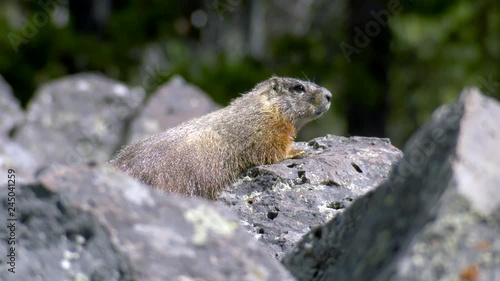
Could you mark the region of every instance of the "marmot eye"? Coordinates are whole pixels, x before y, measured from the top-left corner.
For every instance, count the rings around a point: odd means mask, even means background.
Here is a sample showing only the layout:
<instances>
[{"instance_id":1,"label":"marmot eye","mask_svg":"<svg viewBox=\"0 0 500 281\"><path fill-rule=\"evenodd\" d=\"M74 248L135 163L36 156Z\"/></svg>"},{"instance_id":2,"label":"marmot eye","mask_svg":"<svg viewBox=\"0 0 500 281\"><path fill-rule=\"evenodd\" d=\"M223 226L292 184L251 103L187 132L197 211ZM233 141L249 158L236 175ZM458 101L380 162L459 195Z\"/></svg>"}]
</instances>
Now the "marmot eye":
<instances>
[{"instance_id":1,"label":"marmot eye","mask_svg":"<svg viewBox=\"0 0 500 281\"><path fill-rule=\"evenodd\" d=\"M292 90L295 92L305 92L305 88L302 84L298 84L294 86L293 86Z\"/></svg>"}]
</instances>

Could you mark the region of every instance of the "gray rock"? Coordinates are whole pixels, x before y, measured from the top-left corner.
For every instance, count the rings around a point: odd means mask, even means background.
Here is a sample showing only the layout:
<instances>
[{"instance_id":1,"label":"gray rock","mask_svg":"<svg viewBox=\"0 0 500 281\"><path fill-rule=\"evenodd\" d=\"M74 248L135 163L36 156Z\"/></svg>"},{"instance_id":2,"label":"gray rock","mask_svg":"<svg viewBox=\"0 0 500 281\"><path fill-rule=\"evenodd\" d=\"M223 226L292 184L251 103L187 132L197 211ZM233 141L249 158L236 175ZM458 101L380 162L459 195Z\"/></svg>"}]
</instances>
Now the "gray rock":
<instances>
[{"instance_id":1,"label":"gray rock","mask_svg":"<svg viewBox=\"0 0 500 281\"><path fill-rule=\"evenodd\" d=\"M110 167L90 164L71 167L49 168L39 177L41 184L20 187L17 194L18 218L17 233L19 244L17 248L18 258L16 280L130 280L153 281L178 280L295 280L280 263L268 255L238 224L238 220L224 205L200 199L181 197L163 193L146 186ZM6 257L6 239L1 239L0 256ZM7 277L6 264L1 263L0 279ZM0 199L4 202L6 194L2 192ZM1 209L1 216L8 213ZM7 208L3 203L0 208ZM5 222L5 217L0 217Z\"/></svg>"},{"instance_id":2,"label":"gray rock","mask_svg":"<svg viewBox=\"0 0 500 281\"><path fill-rule=\"evenodd\" d=\"M127 121L132 117L143 100L143 92L131 89L123 84L96 74L79 74L60 79L49 83L41 87L29 105L26 123L15 136L15 140L32 152L35 158L41 163L47 164L56 163L63 165L75 164L90 160L107 161L121 145L126 132Z\"/></svg>"},{"instance_id":3,"label":"gray rock","mask_svg":"<svg viewBox=\"0 0 500 281\"><path fill-rule=\"evenodd\" d=\"M402 157L401 152L386 139L355 137L348 138L330 135L312 140L307 143L297 143L296 147L307 151L301 159L288 159L276 164L256 167L248 171L245 177L221 194L220 199L238 214L250 233L266 244L272 254L280 260L311 228L323 224L349 206L353 200L369 191L385 180L393 164Z\"/></svg>"},{"instance_id":4,"label":"gray rock","mask_svg":"<svg viewBox=\"0 0 500 281\"><path fill-rule=\"evenodd\" d=\"M135 118L132 124L131 134L127 143L133 143L144 138L176 126L185 121L204 115L220 108L221 107L216 104L199 88L187 83L181 76L174 76L169 82L161 86L151 97L137 118Z\"/></svg>"},{"instance_id":5,"label":"gray rock","mask_svg":"<svg viewBox=\"0 0 500 281\"><path fill-rule=\"evenodd\" d=\"M2 237L0 252L2 259L9 254L15 256L14 264L0 263L0 280L18 280L22 281L43 280L135 280L131 265L126 256L116 247L108 227L92 214L88 209L80 208L40 184L31 185L17 185L16 190L15 212L16 222L13 230L16 245L7 245L6 239L11 232L0 232ZM5 222L7 214L6 193L2 192L0 196L1 204L0 218ZM7 253L7 249L12 246L16 247L14 251ZM12 266L15 273L7 272Z\"/></svg>"},{"instance_id":6,"label":"gray rock","mask_svg":"<svg viewBox=\"0 0 500 281\"><path fill-rule=\"evenodd\" d=\"M19 103L13 96L12 89L3 78L4 77L0 76L0 137L7 137L14 128L19 125L24 119L24 113L20 107Z\"/></svg>"},{"instance_id":7,"label":"gray rock","mask_svg":"<svg viewBox=\"0 0 500 281\"><path fill-rule=\"evenodd\" d=\"M284 264L300 280L466 280L483 281L500 280L500 173L500 125L500 104L495 100L482 96L477 89L467 89L456 104L442 108L435 113L431 122L414 135L405 148L405 155L387 181L374 191L358 199L344 212L325 225L309 233L290 254L285 257Z\"/></svg>"},{"instance_id":8,"label":"gray rock","mask_svg":"<svg viewBox=\"0 0 500 281\"><path fill-rule=\"evenodd\" d=\"M23 183L30 182L34 180L34 176L37 171L40 167L40 164L28 150L17 143L7 138L0 136L0 171L6 171L10 169L14 170L17 176L18 181Z\"/></svg>"},{"instance_id":9,"label":"gray rock","mask_svg":"<svg viewBox=\"0 0 500 281\"><path fill-rule=\"evenodd\" d=\"M18 102L13 96L12 89L0 75L0 171L6 171L10 169L14 169L18 176L19 181L23 182L27 182L33 179L34 174L39 165L33 155L23 147L11 140L9 134L24 121L24 114Z\"/></svg>"}]
</instances>

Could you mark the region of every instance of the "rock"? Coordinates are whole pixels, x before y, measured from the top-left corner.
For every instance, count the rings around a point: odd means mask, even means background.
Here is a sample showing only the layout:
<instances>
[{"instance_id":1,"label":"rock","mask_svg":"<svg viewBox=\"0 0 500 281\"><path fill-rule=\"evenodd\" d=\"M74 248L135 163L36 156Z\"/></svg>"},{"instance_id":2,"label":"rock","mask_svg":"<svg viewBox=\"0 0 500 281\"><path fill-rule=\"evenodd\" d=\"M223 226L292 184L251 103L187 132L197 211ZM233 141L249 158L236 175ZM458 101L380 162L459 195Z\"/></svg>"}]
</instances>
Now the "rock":
<instances>
[{"instance_id":1,"label":"rock","mask_svg":"<svg viewBox=\"0 0 500 281\"><path fill-rule=\"evenodd\" d=\"M300 280L466 280L483 281L500 280L500 173L500 125L500 104L494 100L481 95L477 89L467 89L456 104L442 108L435 113L431 122L416 133L408 143L404 151L405 156L391 174L390 179L373 191L355 201L348 209L323 226L310 232L284 260L284 264Z\"/></svg>"},{"instance_id":2,"label":"rock","mask_svg":"<svg viewBox=\"0 0 500 281\"><path fill-rule=\"evenodd\" d=\"M185 121L207 114L220 108L221 107L216 104L199 88L187 83L181 76L174 76L169 82L161 86L151 97L137 118L135 118L132 124L131 134L127 143L133 143L144 138L176 126Z\"/></svg>"},{"instance_id":3,"label":"rock","mask_svg":"<svg viewBox=\"0 0 500 281\"><path fill-rule=\"evenodd\" d=\"M17 221L13 230L15 241L15 250L11 252L16 256L14 268L15 274L6 270L12 267L4 262L0 265L0 280L128 280L136 280L130 263L114 244L108 228L87 210L77 207L42 185L38 184L16 186L16 215ZM8 247L5 239L2 239L0 252L3 257L7 256ZM2 204L0 217L5 222L7 213L6 204ZM6 202L6 193L1 193L0 198L2 203Z\"/></svg>"},{"instance_id":4,"label":"rock","mask_svg":"<svg viewBox=\"0 0 500 281\"><path fill-rule=\"evenodd\" d=\"M26 123L15 136L15 140L28 149L40 163L48 164L57 163L61 165L77 164L86 161L107 161L121 145L126 132L127 121L135 115L137 109L143 100L143 92L131 89L123 84L96 74L79 74L60 79L49 83L41 87L29 105Z\"/></svg>"},{"instance_id":5,"label":"rock","mask_svg":"<svg viewBox=\"0 0 500 281\"><path fill-rule=\"evenodd\" d=\"M219 199L237 213L252 235L259 238L279 260L312 228L323 224L349 206L353 200L369 191L385 180L393 164L402 157L401 152L386 139L355 137L348 138L329 135L312 140L307 143L297 143L297 147L307 152L301 159L288 159L276 164L256 167L248 171L246 176L222 193Z\"/></svg>"},{"instance_id":6,"label":"rock","mask_svg":"<svg viewBox=\"0 0 500 281\"><path fill-rule=\"evenodd\" d=\"M13 96L12 89L3 78L4 77L0 76L0 137L8 137L11 132L16 126L20 125L24 118L24 114L20 107L19 103Z\"/></svg>"},{"instance_id":7,"label":"rock","mask_svg":"<svg viewBox=\"0 0 500 281\"><path fill-rule=\"evenodd\" d=\"M0 136L0 171L6 171L10 169L14 170L17 176L17 182L23 183L30 182L34 180L34 176L37 171L40 167L40 164L29 151L17 143L7 138Z\"/></svg>"},{"instance_id":8,"label":"rock","mask_svg":"<svg viewBox=\"0 0 500 281\"><path fill-rule=\"evenodd\" d=\"M17 188L17 237L20 242L17 246L16 280L139 280L143 281L192 280L295 280L280 263L271 257L238 225L236 218L224 205L196 198L181 197L154 190L110 167L92 164L70 167L49 168L39 176L40 183ZM6 193L1 193L0 219L5 222ZM6 239L1 239L0 256L6 257ZM1 263L0 280L8 277L5 263Z\"/></svg>"},{"instance_id":9,"label":"rock","mask_svg":"<svg viewBox=\"0 0 500 281\"><path fill-rule=\"evenodd\" d=\"M10 169L15 169L19 182L27 182L33 179L34 174L39 165L33 155L23 147L10 139L10 135L24 120L24 114L18 102L13 96L12 89L0 75L0 171L6 171Z\"/></svg>"}]
</instances>

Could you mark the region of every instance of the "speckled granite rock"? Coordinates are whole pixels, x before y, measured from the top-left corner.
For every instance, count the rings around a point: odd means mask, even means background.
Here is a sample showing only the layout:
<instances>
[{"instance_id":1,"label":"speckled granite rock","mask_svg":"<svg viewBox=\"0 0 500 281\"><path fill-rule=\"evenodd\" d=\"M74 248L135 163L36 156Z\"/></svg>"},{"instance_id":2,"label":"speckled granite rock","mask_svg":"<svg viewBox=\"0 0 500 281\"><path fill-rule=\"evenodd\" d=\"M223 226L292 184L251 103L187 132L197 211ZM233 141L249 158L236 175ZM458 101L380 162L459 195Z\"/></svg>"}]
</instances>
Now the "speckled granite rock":
<instances>
[{"instance_id":1,"label":"speckled granite rock","mask_svg":"<svg viewBox=\"0 0 500 281\"><path fill-rule=\"evenodd\" d=\"M180 76L174 76L170 81L160 87L149 99L139 115L134 119L127 143L132 143L165 130L176 126L185 121L207 114L220 108L221 107L213 102L209 96L196 86L189 84Z\"/></svg>"},{"instance_id":2,"label":"speckled granite rock","mask_svg":"<svg viewBox=\"0 0 500 281\"><path fill-rule=\"evenodd\" d=\"M181 197L159 192L141 184L111 167L91 164L69 167L50 168L40 175L40 183L16 188L18 253L16 280L135 280L139 281L192 280L222 281L227 280L241 281L284 280L295 280L280 263L270 256L238 224L238 219L222 204L196 198ZM0 220L6 221L6 193L0 193ZM0 257L6 257L6 233L0 232ZM5 281L9 277L5 263L0 263L0 279Z\"/></svg>"},{"instance_id":3,"label":"speckled granite rock","mask_svg":"<svg viewBox=\"0 0 500 281\"><path fill-rule=\"evenodd\" d=\"M47 165L55 163L62 165L76 164L91 160L100 161L106 161L121 146L129 119L134 116L144 97L143 91L133 90L121 83L109 79L97 74L88 74L84 73L67 77L47 83L38 90L34 98L29 104L26 123L22 126L13 139L29 150L39 162Z\"/></svg>"},{"instance_id":4,"label":"speckled granite rock","mask_svg":"<svg viewBox=\"0 0 500 281\"><path fill-rule=\"evenodd\" d=\"M318 138L305 143L297 143L296 147L307 151L301 159L288 159L276 164L260 166L250 169L246 176L223 192L219 199L225 203L239 215L243 223L248 226L249 232L263 242L279 260L312 228L323 224L350 205L353 200L371 190L385 180L389 173L393 164L402 157L402 153L386 139L355 137L348 138L330 135Z\"/></svg>"},{"instance_id":5,"label":"speckled granite rock","mask_svg":"<svg viewBox=\"0 0 500 281\"><path fill-rule=\"evenodd\" d=\"M310 232L284 260L284 264L300 280L456 280L483 281L500 280L500 125L500 104L494 100L481 95L477 89L468 89L462 95L458 102L452 106L445 106L435 113L431 122L414 135L405 148L405 157L394 170L389 180L373 191L355 201L347 210L322 227Z\"/></svg>"}]
</instances>

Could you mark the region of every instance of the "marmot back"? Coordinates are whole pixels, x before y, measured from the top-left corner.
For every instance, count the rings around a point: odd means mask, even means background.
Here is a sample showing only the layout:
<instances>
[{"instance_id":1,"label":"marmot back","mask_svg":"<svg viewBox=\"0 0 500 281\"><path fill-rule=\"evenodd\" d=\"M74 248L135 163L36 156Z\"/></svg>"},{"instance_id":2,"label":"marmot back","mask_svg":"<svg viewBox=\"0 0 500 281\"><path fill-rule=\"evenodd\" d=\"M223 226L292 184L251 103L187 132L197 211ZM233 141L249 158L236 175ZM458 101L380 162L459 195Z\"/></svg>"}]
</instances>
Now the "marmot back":
<instances>
[{"instance_id":1,"label":"marmot back","mask_svg":"<svg viewBox=\"0 0 500 281\"><path fill-rule=\"evenodd\" d=\"M255 86L253 90L232 101L227 107L198 118L186 122L178 126L125 147L111 160L110 164L145 183L162 190L188 195L196 195L214 199L221 189L235 181L242 171L252 166L275 163L284 159L300 155L302 151L293 150L292 145L297 132L305 123L317 118L330 108L331 92L313 83L291 78L273 77Z\"/></svg>"}]
</instances>

